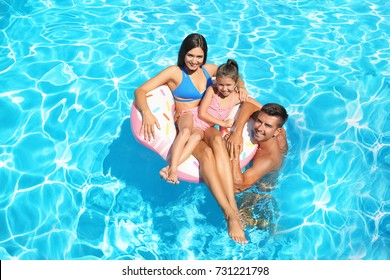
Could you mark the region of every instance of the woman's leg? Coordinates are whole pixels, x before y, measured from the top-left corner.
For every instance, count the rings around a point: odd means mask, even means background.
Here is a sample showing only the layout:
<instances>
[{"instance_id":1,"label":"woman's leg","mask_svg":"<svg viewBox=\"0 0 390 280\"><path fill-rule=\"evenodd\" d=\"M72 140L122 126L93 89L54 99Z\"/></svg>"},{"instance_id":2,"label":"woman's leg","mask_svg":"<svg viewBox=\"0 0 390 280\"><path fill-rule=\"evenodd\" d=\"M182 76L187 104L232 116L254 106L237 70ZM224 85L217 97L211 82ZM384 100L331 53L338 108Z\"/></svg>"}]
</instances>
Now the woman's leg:
<instances>
[{"instance_id":1,"label":"woman's leg","mask_svg":"<svg viewBox=\"0 0 390 280\"><path fill-rule=\"evenodd\" d=\"M179 117L177 121L177 125L179 131L172 145L171 151L171 155L170 164L167 171L167 181L171 183L175 184L179 183L177 175L177 171L179 163L180 157L185 146L190 137L192 129L193 123L193 115L190 113L186 113ZM160 176L163 171L161 169Z\"/></svg>"},{"instance_id":2,"label":"woman's leg","mask_svg":"<svg viewBox=\"0 0 390 280\"><path fill-rule=\"evenodd\" d=\"M233 179L230 159L223 139L220 132L216 128L212 127L205 131L205 135L204 139L207 145L211 147L215 157L216 165L219 175L222 180L223 185L225 194L230 204L235 211L239 215L237 204L235 199L234 192Z\"/></svg>"},{"instance_id":3,"label":"woman's leg","mask_svg":"<svg viewBox=\"0 0 390 280\"><path fill-rule=\"evenodd\" d=\"M231 238L235 241L241 243L247 243L244 232L241 226L240 221L238 217L235 209L233 209L227 197L218 172L215 158L211 148L203 141L201 141L194 151L193 154L198 160L200 164L200 171L203 180L209 188L223 212L227 221L228 225L228 231Z\"/></svg>"},{"instance_id":4,"label":"woman's leg","mask_svg":"<svg viewBox=\"0 0 390 280\"><path fill-rule=\"evenodd\" d=\"M203 138L204 134L204 133L201 129L195 128L190 136L181 154L180 153L180 158L178 162L178 166L180 166L184 161L190 157L196 147ZM171 166L167 166L160 170L160 175L163 179L168 180L168 175L169 167Z\"/></svg>"}]
</instances>

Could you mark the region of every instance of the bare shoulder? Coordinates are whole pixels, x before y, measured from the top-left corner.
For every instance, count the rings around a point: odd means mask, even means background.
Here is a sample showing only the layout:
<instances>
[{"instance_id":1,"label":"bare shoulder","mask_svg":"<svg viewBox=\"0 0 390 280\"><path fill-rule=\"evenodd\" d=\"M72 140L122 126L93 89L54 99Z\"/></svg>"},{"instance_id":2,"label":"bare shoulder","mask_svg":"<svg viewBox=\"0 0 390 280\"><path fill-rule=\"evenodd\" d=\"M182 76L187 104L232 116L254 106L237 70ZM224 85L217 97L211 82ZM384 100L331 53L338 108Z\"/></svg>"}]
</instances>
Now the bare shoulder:
<instances>
[{"instance_id":1,"label":"bare shoulder","mask_svg":"<svg viewBox=\"0 0 390 280\"><path fill-rule=\"evenodd\" d=\"M216 88L213 86L209 86L206 90L206 94L208 94L212 96L213 95L216 93Z\"/></svg>"},{"instance_id":2,"label":"bare shoulder","mask_svg":"<svg viewBox=\"0 0 390 280\"><path fill-rule=\"evenodd\" d=\"M270 145L265 149L258 149L254 157L253 162L253 166L262 166L262 167L267 169L267 173L278 169L281 165L283 161L283 155L280 150L278 146L277 141L274 139L275 142L271 145Z\"/></svg>"},{"instance_id":3,"label":"bare shoulder","mask_svg":"<svg viewBox=\"0 0 390 280\"><path fill-rule=\"evenodd\" d=\"M267 164L271 164L274 158L273 154L271 152L260 149L258 149L255 154L253 160L253 166Z\"/></svg>"},{"instance_id":4,"label":"bare shoulder","mask_svg":"<svg viewBox=\"0 0 390 280\"><path fill-rule=\"evenodd\" d=\"M165 72L166 73L170 75L176 75L181 74L181 70L180 67L176 66L177 65L173 65L171 66L170 66L164 69L161 73Z\"/></svg>"},{"instance_id":5,"label":"bare shoulder","mask_svg":"<svg viewBox=\"0 0 390 280\"><path fill-rule=\"evenodd\" d=\"M204 67L211 77L215 77L216 75L217 70L218 66L214 64L206 64L202 66Z\"/></svg>"},{"instance_id":6,"label":"bare shoulder","mask_svg":"<svg viewBox=\"0 0 390 280\"><path fill-rule=\"evenodd\" d=\"M168 84L168 85L171 89L177 87L178 84L180 84L182 75L180 67L173 65L174 66L170 66L161 71L155 78L157 78L161 84Z\"/></svg>"},{"instance_id":7,"label":"bare shoulder","mask_svg":"<svg viewBox=\"0 0 390 280\"><path fill-rule=\"evenodd\" d=\"M280 133L276 137L279 148L282 154L286 154L288 150L288 146L286 136L286 132L284 128L281 128L281 129Z\"/></svg>"},{"instance_id":8,"label":"bare shoulder","mask_svg":"<svg viewBox=\"0 0 390 280\"><path fill-rule=\"evenodd\" d=\"M245 181L247 185L252 185L265 175L277 169L278 167L277 161L275 161L275 160L270 153L261 152L257 152L253 160L252 166L244 172Z\"/></svg>"},{"instance_id":9,"label":"bare shoulder","mask_svg":"<svg viewBox=\"0 0 390 280\"><path fill-rule=\"evenodd\" d=\"M176 87L181 81L181 71L179 67L177 66L169 66L163 70L155 76L147 81L136 90L141 90L145 92L148 92L160 86L164 85L168 85L171 89Z\"/></svg>"}]
</instances>

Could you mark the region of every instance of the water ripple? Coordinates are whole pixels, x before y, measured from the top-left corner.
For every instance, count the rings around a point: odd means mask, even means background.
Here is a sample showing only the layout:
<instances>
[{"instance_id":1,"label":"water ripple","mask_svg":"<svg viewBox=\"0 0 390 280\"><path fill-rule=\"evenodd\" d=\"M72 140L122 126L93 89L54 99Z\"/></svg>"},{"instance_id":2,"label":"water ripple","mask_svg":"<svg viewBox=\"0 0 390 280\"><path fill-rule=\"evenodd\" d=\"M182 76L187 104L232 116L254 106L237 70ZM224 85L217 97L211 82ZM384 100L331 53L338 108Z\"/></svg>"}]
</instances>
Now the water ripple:
<instances>
[{"instance_id":1,"label":"water ripple","mask_svg":"<svg viewBox=\"0 0 390 280\"><path fill-rule=\"evenodd\" d=\"M161 1L153 5L140 1L7 1L0 1L0 78L2 82L0 94L0 253L2 259L388 259L390 242L389 214L390 142L389 62L388 5L385 1L337 1L315 2L306 0L292 1L261 1L249 0L239 3L212 1L206 6L200 1ZM236 198L250 223L245 232L250 242L247 246L236 245L228 236L222 213L207 188L201 184L168 185L158 177L158 170L165 164L159 157L136 142L130 130L128 117L134 89L167 66L174 64L182 38L193 31L206 35L209 47L208 62L219 64L230 58L236 59L251 95L261 102L277 102L286 106L290 116L286 126L290 149L277 183L264 180L263 184L276 184L276 188L265 196L259 188Z\"/></svg>"}]
</instances>

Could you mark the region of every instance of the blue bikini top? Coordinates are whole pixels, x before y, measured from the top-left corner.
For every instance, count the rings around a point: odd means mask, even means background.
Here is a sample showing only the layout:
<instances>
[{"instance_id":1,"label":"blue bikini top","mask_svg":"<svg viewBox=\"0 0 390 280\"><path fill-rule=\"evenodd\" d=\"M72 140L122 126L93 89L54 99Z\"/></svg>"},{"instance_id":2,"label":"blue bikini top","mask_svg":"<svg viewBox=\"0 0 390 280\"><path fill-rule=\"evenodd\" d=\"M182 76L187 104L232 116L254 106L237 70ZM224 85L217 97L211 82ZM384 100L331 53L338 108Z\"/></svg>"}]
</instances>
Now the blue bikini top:
<instances>
[{"instance_id":1,"label":"blue bikini top","mask_svg":"<svg viewBox=\"0 0 390 280\"><path fill-rule=\"evenodd\" d=\"M182 80L180 84L172 93L174 97L175 100L181 102L190 102L198 100L202 98L206 90L203 92L202 93L197 90L192 81L185 68L181 68L182 72ZM213 85L212 78L204 67L201 68L206 77L207 81L206 89L210 86Z\"/></svg>"}]
</instances>

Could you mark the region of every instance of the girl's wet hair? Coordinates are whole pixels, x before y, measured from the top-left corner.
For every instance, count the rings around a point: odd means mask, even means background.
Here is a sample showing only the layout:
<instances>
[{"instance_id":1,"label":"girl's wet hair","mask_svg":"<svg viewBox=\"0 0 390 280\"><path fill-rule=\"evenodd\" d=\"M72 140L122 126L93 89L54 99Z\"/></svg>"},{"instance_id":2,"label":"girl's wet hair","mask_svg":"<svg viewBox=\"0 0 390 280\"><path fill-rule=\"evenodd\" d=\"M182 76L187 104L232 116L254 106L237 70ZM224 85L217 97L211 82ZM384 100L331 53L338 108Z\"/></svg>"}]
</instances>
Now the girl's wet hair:
<instances>
[{"instance_id":1,"label":"girl's wet hair","mask_svg":"<svg viewBox=\"0 0 390 280\"><path fill-rule=\"evenodd\" d=\"M178 56L177 64L180 68L185 66L185 57L188 52L193 49L199 47L203 50L204 54L204 59L202 65L206 64L208 50L207 43L203 35L195 33L188 35L183 41L180 48Z\"/></svg>"},{"instance_id":2,"label":"girl's wet hair","mask_svg":"<svg viewBox=\"0 0 390 280\"><path fill-rule=\"evenodd\" d=\"M238 65L236 61L232 59L228 59L227 62L219 66L217 70L216 77L228 77L232 79L233 79L236 83L239 77L238 66Z\"/></svg>"}]
</instances>

